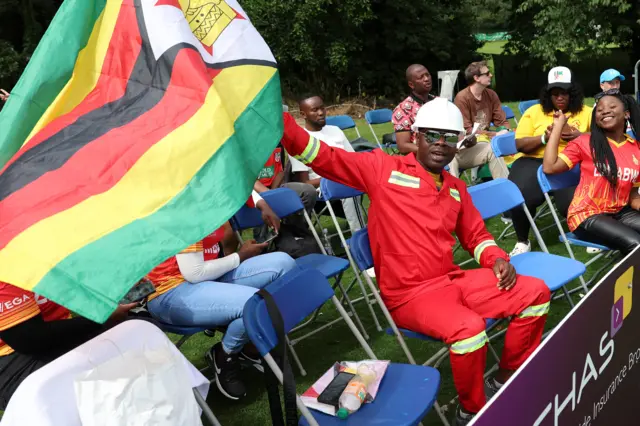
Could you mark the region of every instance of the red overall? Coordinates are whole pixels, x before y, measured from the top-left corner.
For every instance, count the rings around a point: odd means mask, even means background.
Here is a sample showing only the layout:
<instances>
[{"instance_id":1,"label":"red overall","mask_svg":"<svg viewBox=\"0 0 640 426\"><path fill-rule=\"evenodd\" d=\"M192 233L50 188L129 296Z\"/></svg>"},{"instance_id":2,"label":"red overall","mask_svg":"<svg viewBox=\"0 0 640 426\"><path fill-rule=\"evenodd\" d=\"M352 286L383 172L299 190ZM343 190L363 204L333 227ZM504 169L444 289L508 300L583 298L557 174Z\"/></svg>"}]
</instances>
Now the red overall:
<instances>
[{"instance_id":1,"label":"red overall","mask_svg":"<svg viewBox=\"0 0 640 426\"><path fill-rule=\"evenodd\" d=\"M284 116L285 128L282 143L287 151L322 176L365 192L370 197L369 234L376 274L382 297L398 326L439 338L449 345L454 381L463 409L472 413L478 412L485 403L483 375L485 365L487 340L484 318L502 318L513 316L506 335L501 367L513 370L518 368L539 344L549 306L550 292L542 280L519 275L515 287L508 292L497 289L497 279L492 269L497 258L508 260L508 255L497 246L473 204L464 182L443 171L443 185L439 190L430 174L418 163L414 154L403 156L390 156L379 150L362 153L352 153L330 147L308 135L287 112ZM454 231L464 249L473 254L482 268L465 272L453 263Z\"/></svg>"}]
</instances>

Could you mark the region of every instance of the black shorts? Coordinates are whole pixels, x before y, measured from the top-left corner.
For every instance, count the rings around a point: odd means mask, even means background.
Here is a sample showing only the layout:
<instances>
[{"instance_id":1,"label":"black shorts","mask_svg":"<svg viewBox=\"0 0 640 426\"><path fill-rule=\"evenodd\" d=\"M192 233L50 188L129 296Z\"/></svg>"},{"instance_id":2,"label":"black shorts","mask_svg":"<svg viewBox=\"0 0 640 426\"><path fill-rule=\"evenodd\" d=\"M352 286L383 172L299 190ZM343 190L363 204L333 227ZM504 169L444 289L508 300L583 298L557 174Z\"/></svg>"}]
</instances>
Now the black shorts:
<instances>
[{"instance_id":1,"label":"black shorts","mask_svg":"<svg viewBox=\"0 0 640 426\"><path fill-rule=\"evenodd\" d=\"M0 410L4 411L12 395L25 378L35 371L47 364L46 362L28 355L18 354L15 352L6 356L0 357Z\"/></svg>"}]
</instances>

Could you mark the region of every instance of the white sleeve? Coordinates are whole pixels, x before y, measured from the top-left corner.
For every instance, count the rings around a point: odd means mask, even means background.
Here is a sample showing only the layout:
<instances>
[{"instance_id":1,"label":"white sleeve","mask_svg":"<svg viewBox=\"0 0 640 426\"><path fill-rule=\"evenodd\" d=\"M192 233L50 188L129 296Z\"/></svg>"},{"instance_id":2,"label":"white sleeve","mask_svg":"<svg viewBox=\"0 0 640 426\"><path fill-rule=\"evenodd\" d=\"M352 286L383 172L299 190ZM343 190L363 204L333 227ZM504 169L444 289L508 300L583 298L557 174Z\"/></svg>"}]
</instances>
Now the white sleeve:
<instances>
[{"instance_id":1,"label":"white sleeve","mask_svg":"<svg viewBox=\"0 0 640 426\"><path fill-rule=\"evenodd\" d=\"M240 258L238 254L234 253L228 256L213 260L205 261L203 252L195 252L191 253L183 253L175 255L181 273L185 280L193 284L205 281L211 281L216 279L228 272L236 268L240 265Z\"/></svg>"},{"instance_id":2,"label":"white sleeve","mask_svg":"<svg viewBox=\"0 0 640 426\"><path fill-rule=\"evenodd\" d=\"M303 163L289 155L289 159L291 163L292 167L292 172L305 172L310 170L311 169L303 164Z\"/></svg>"},{"instance_id":3,"label":"white sleeve","mask_svg":"<svg viewBox=\"0 0 640 426\"><path fill-rule=\"evenodd\" d=\"M259 201L263 199L257 191L253 190L252 191L251 195L254 206L258 207L257 206L258 201Z\"/></svg>"},{"instance_id":4,"label":"white sleeve","mask_svg":"<svg viewBox=\"0 0 640 426\"><path fill-rule=\"evenodd\" d=\"M338 129L340 132L342 136L342 141L344 148L345 151L350 152L355 152L355 151L348 139L344 133L341 129Z\"/></svg>"}]
</instances>

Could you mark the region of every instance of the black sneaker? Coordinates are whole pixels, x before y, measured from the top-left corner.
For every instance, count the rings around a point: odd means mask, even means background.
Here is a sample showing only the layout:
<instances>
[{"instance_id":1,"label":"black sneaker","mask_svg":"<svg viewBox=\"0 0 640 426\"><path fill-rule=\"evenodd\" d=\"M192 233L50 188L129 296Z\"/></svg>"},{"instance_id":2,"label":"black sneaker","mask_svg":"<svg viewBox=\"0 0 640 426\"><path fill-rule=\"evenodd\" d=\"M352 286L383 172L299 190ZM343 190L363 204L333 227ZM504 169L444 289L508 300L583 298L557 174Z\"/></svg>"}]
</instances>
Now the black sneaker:
<instances>
[{"instance_id":1,"label":"black sneaker","mask_svg":"<svg viewBox=\"0 0 640 426\"><path fill-rule=\"evenodd\" d=\"M262 373L264 373L264 367L261 358L253 353L254 351L247 350L246 344L242 350L238 355L240 362L245 366L253 368Z\"/></svg>"},{"instance_id":2,"label":"black sneaker","mask_svg":"<svg viewBox=\"0 0 640 426\"><path fill-rule=\"evenodd\" d=\"M496 385L495 380L494 378L486 378L484 382L485 393L487 402L494 397L497 392L499 391L499 387Z\"/></svg>"},{"instance_id":3,"label":"black sneaker","mask_svg":"<svg viewBox=\"0 0 640 426\"><path fill-rule=\"evenodd\" d=\"M214 370L216 384L221 393L228 398L234 400L238 400L246 395L246 387L240 377L240 366L238 354L228 354L224 352L221 342L217 342L205 355L205 358L210 367Z\"/></svg>"},{"instance_id":4,"label":"black sneaker","mask_svg":"<svg viewBox=\"0 0 640 426\"><path fill-rule=\"evenodd\" d=\"M455 420L454 425L457 426L465 426L469 424L473 419L475 416L475 414L467 413L462 411L460 406L458 406L456 412Z\"/></svg>"}]
</instances>

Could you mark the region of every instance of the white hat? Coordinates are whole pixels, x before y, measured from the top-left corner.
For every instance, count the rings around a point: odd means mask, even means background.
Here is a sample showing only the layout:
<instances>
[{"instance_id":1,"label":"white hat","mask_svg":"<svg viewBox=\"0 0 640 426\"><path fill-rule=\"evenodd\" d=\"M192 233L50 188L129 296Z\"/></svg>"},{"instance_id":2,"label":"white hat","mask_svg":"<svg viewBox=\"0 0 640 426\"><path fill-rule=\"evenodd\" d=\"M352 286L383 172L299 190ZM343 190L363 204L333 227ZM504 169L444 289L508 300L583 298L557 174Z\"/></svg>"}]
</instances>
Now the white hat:
<instances>
[{"instance_id":1,"label":"white hat","mask_svg":"<svg viewBox=\"0 0 640 426\"><path fill-rule=\"evenodd\" d=\"M414 123L411 127L414 132L421 128L425 128L437 130L446 130L455 131L461 134L465 133L462 114L456 105L445 98L438 97L426 103L419 109Z\"/></svg>"},{"instance_id":2,"label":"white hat","mask_svg":"<svg viewBox=\"0 0 640 426\"><path fill-rule=\"evenodd\" d=\"M547 90L555 87L559 87L565 89L569 89L572 85L572 80L571 71L567 67L559 66L551 69L548 74L548 83Z\"/></svg>"}]
</instances>

